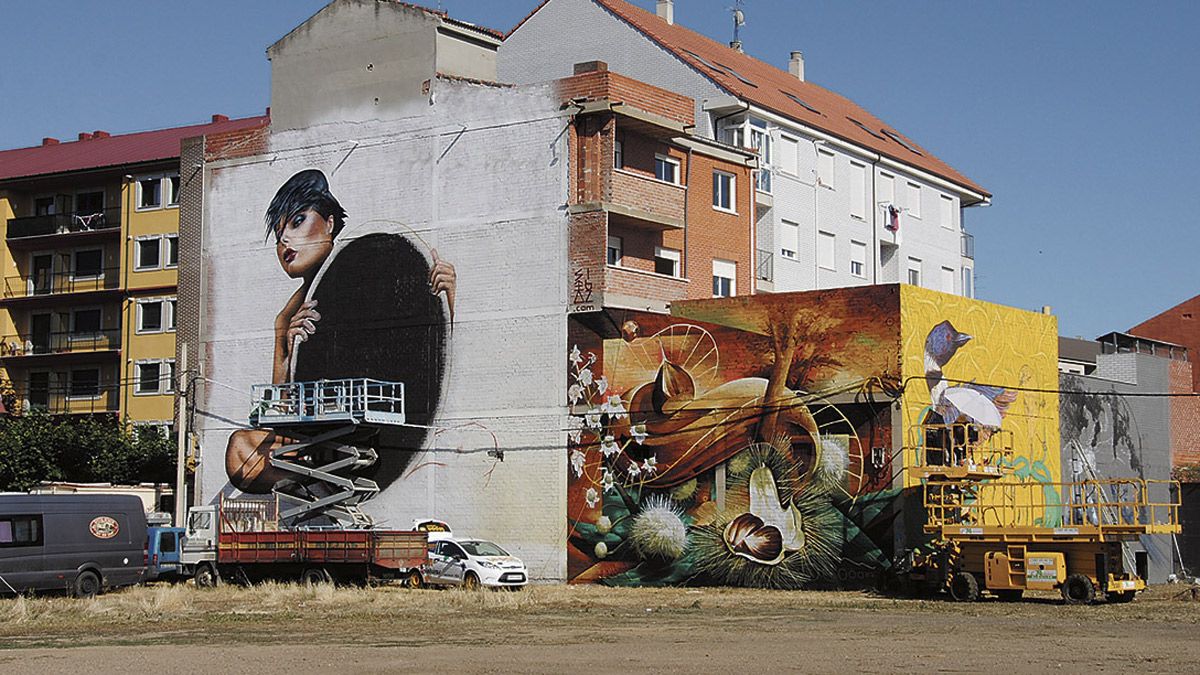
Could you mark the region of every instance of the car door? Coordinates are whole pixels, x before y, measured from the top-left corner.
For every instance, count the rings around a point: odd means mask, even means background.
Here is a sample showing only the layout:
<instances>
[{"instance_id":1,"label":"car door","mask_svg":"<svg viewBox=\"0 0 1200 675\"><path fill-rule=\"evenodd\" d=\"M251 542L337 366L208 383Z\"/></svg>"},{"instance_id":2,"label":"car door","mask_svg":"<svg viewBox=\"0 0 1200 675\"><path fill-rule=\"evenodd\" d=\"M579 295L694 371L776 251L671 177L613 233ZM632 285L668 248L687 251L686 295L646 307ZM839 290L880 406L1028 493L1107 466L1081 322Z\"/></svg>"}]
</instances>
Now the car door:
<instances>
[{"instance_id":1,"label":"car door","mask_svg":"<svg viewBox=\"0 0 1200 675\"><path fill-rule=\"evenodd\" d=\"M445 579L444 583L455 585L462 584L464 579L467 556L461 547L457 544L453 542L442 542L445 547L444 556L446 560L445 573Z\"/></svg>"},{"instance_id":2,"label":"car door","mask_svg":"<svg viewBox=\"0 0 1200 675\"><path fill-rule=\"evenodd\" d=\"M444 554L444 549L446 542L438 542L430 549L428 571L426 575L426 582L434 584L442 584L447 582L444 579L447 558Z\"/></svg>"}]
</instances>

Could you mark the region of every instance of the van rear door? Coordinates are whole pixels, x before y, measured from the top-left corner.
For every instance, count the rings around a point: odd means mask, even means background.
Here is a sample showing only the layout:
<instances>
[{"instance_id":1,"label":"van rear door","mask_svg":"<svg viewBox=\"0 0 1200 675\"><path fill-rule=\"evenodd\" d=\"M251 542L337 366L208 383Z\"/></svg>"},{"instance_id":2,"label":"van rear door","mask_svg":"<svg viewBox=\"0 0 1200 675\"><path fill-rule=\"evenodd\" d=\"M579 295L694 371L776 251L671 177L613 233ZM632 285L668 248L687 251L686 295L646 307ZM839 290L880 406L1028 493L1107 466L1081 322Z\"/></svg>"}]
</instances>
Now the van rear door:
<instances>
[{"instance_id":1,"label":"van rear door","mask_svg":"<svg viewBox=\"0 0 1200 675\"><path fill-rule=\"evenodd\" d=\"M36 589L53 587L44 574L45 565L43 517L39 514L0 516L0 591L8 593Z\"/></svg>"}]
</instances>

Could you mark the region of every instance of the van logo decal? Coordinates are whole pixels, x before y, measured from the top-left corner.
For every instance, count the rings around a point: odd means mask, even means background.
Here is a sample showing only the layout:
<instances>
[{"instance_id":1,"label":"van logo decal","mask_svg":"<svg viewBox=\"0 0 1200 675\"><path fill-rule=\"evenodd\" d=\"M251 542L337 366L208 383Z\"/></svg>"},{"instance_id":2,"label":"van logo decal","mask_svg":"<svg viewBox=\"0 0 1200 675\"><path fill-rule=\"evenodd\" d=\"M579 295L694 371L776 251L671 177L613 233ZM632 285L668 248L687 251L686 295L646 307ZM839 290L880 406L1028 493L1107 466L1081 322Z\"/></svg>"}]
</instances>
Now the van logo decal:
<instances>
[{"instance_id":1,"label":"van logo decal","mask_svg":"<svg viewBox=\"0 0 1200 675\"><path fill-rule=\"evenodd\" d=\"M89 525L89 530L94 537L101 539L110 539L116 536L119 531L119 523L114 519L107 516L98 516L91 521Z\"/></svg>"}]
</instances>

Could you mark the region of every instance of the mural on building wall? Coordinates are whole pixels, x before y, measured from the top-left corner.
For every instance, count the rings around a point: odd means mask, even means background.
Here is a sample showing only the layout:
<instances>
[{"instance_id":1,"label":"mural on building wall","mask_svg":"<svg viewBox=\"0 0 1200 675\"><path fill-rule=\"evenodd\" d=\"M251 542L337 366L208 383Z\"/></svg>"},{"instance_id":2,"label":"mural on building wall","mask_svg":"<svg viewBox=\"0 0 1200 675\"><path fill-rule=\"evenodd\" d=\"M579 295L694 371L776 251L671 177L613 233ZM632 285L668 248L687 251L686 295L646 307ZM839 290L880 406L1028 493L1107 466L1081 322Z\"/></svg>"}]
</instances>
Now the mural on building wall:
<instances>
[{"instance_id":1,"label":"mural on building wall","mask_svg":"<svg viewBox=\"0 0 1200 675\"><path fill-rule=\"evenodd\" d=\"M1142 461L1142 441L1136 428L1137 420L1127 401L1110 386L1105 390L1089 389L1081 377L1065 374L1061 378L1063 392L1061 404L1061 428L1064 468L1069 467L1069 481L1079 481L1118 477L1147 477Z\"/></svg>"},{"instance_id":2,"label":"mural on building wall","mask_svg":"<svg viewBox=\"0 0 1200 675\"><path fill-rule=\"evenodd\" d=\"M852 292L742 298L719 302L676 303L673 317L637 313L604 315L612 320L597 327L575 318L570 328L568 400L575 425L568 438L568 571L570 579L618 584L713 583L756 587L797 588L812 584L867 583L891 563L893 468L890 458L890 408L899 379L896 287L879 287Z\"/></svg>"},{"instance_id":3,"label":"mural on building wall","mask_svg":"<svg viewBox=\"0 0 1200 675\"><path fill-rule=\"evenodd\" d=\"M1053 317L905 285L901 287L901 316L903 351L905 452L907 464L916 463L917 449L927 442L927 431L921 425L970 424L978 428L983 442L996 435L993 447L1007 448L1011 451L1003 460L1006 475L996 483L1020 482L1041 484L1039 503L1047 505L1047 509L1021 511L1038 524L1053 526L1061 516L1061 496L1054 484L1060 482L1057 346L1057 323ZM980 500L1001 499L999 486L980 490ZM906 487L919 487L919 478L906 474Z\"/></svg>"},{"instance_id":4,"label":"mural on building wall","mask_svg":"<svg viewBox=\"0 0 1200 675\"><path fill-rule=\"evenodd\" d=\"M404 383L408 425L381 428L371 440L372 448L385 451L370 469L369 477L383 490L403 473L415 451L422 447L439 404L445 368L446 338L453 320L457 278L455 268L413 233L375 232L342 241L339 237L346 225L348 214L335 196L324 173L314 168L296 173L281 186L265 209L266 238L274 244L274 255L284 275L298 283L273 321L274 351L262 357L270 360L273 383L364 378ZM267 463L271 452L294 440L267 430L238 430L230 435L224 460L230 485L246 493L268 494L280 481L290 477ZM394 222L389 229L404 230Z\"/></svg>"}]
</instances>

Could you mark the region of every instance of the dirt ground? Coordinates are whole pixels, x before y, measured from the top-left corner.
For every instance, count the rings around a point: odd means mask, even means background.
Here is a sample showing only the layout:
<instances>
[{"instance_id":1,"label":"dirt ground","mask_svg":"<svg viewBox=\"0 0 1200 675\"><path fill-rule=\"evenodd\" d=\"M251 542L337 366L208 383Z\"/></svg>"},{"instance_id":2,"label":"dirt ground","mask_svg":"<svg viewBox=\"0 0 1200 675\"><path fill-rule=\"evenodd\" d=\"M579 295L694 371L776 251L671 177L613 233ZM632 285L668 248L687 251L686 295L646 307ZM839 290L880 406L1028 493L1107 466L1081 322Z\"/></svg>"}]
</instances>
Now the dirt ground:
<instances>
[{"instance_id":1,"label":"dirt ground","mask_svg":"<svg viewBox=\"0 0 1200 675\"><path fill-rule=\"evenodd\" d=\"M519 672L718 671L892 672L914 670L948 672L1092 671L1195 672L1200 666L1200 602L1175 598L1182 587L1153 588L1132 604L1067 608L1048 595L1014 603L987 601L968 605L939 601L900 600L852 592L782 592L723 589L618 589L558 586L534 587L515 593L362 589L268 585L250 589L226 588L204 591L185 586L137 588L87 601L53 598L0 600L0 657L3 673L166 672L347 673L389 671Z\"/></svg>"}]
</instances>

